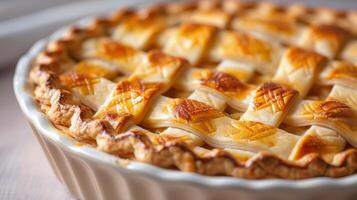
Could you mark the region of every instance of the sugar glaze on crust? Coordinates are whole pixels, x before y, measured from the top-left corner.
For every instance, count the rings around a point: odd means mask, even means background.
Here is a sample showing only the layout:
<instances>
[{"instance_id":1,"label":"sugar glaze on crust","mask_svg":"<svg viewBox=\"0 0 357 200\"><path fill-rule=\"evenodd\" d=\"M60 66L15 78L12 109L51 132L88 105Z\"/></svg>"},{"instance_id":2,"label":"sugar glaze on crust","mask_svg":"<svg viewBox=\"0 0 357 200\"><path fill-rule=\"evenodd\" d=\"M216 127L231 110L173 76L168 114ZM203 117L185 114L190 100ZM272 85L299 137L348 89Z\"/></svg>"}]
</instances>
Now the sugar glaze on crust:
<instances>
[{"instance_id":1,"label":"sugar glaze on crust","mask_svg":"<svg viewBox=\"0 0 357 200\"><path fill-rule=\"evenodd\" d=\"M271 10L283 10L285 14L307 23L310 18L315 19L310 23L330 22L346 28L346 23L356 23L357 16L356 11L337 11L325 8L308 8L298 5L283 7L267 3L247 3L226 0L228 1L206 1L183 3L162 4L138 11L121 9L109 17L95 19L88 27L71 27L62 38L51 42L46 49L38 56L30 73L30 81L34 86L33 94L42 112L46 113L52 123L80 142L92 145L105 152L122 157L149 163L166 168L171 168L208 175L222 175L254 179L274 178L299 179L321 176L336 177L346 176L355 173L357 169L357 150L348 146L344 151L336 154L331 161L327 161L315 153L309 153L296 160L288 160L270 152L259 152L245 161L238 160L228 151L221 149L214 149L207 153L198 153L183 142L175 141L165 141L157 134L153 134L144 129L132 127L143 119L130 113L122 112L119 116L112 114L108 114L103 117L94 117L96 111L91 107L82 103L71 90L63 84L59 76L84 55L78 55L78 51L86 39L97 38L110 34L117 25L132 15L137 15L149 19L153 18L158 15L170 15L184 13L198 8L202 9L221 8L227 13L246 12L248 13L258 9L262 14L267 13ZM188 121L197 120L209 116L215 118L220 117L224 114L203 103L192 105L187 100L181 105L187 105L176 108L176 114ZM219 71L209 72L207 79L202 81L202 86L209 86L224 91L245 87L245 83L240 82L232 76ZM159 82L166 85L168 79L174 77L181 71L185 69L186 61L179 61L172 58L179 66L167 76L162 76ZM141 53L122 46L118 47L110 46L112 51L141 56ZM325 44L342 45L334 36L334 31L330 31ZM218 26L213 29L218 32L232 20L224 16L224 20L215 22ZM280 104L284 107L274 106L283 109L278 121L271 126L279 126L282 117L288 113L287 106ZM208 50L204 48L210 48L207 44L201 45L199 41L196 49L188 49L194 53ZM199 63L208 52L196 56L191 63ZM172 86L155 85L155 91L161 91ZM153 37L161 27L155 27L155 29L149 32L148 38ZM351 118L355 116L352 112L350 106L344 104ZM281 52L275 50L273 45L271 56L281 55ZM295 90L289 89L283 89L293 96L297 96ZM134 72L131 81L135 82L140 73ZM142 91L145 84L139 82L136 89ZM331 83L322 77L318 80L328 85ZM351 27L348 34L354 35L356 31ZM338 31L338 39L346 32ZM157 57L153 56L151 60L161 62ZM316 46L312 46L310 50L319 51ZM255 104L255 111L263 106ZM273 109L272 115L279 111L281 109ZM147 47L149 43L142 43L143 48ZM264 73L265 71L257 68L258 73ZM149 75L142 79L156 78ZM131 42L130 38L126 38L127 44ZM130 20L125 26L131 27ZM129 72L124 70L119 72L124 74ZM322 41L309 41L314 44ZM92 82L88 82L86 86L90 87ZM250 98L249 93L243 98ZM213 101L220 101L213 96ZM160 53L152 53L152 55L160 55ZM326 54L331 57L331 51ZM198 13L195 20L200 17ZM134 21L132 27L138 22ZM262 42L267 38L262 37ZM349 102L355 102L352 98ZM328 16L326 20L323 16ZM327 52L319 52L323 54Z\"/></svg>"}]
</instances>

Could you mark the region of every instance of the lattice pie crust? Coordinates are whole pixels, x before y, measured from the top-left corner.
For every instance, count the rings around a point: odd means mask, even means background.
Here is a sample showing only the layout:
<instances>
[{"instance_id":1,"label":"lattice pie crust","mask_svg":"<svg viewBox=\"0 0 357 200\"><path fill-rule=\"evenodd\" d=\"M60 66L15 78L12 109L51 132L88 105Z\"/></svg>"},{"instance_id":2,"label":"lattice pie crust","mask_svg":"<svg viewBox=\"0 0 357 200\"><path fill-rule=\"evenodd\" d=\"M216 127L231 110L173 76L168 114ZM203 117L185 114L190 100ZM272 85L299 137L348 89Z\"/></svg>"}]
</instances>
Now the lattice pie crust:
<instances>
[{"instance_id":1,"label":"lattice pie crust","mask_svg":"<svg viewBox=\"0 0 357 200\"><path fill-rule=\"evenodd\" d=\"M281 6L268 3L248 3L225 0L162 4L139 10L123 9L108 17L95 19L88 27L73 27L60 39L54 41L37 57L30 75L34 96L40 108L58 129L79 141L111 154L160 166L209 175L224 175L254 179L271 178L299 179L320 176L338 177L353 174L357 168L357 40L357 11L338 11L327 8L308 8L301 5Z\"/></svg>"}]
</instances>

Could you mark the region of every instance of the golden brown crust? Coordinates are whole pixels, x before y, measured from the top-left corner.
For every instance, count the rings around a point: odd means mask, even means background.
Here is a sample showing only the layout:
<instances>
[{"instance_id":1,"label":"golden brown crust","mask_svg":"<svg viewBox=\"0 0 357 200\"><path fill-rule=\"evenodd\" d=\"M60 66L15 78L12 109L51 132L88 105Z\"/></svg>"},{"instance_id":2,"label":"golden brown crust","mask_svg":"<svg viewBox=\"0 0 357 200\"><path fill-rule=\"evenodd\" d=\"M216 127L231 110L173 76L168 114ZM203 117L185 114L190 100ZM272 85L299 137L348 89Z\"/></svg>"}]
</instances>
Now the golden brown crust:
<instances>
[{"instance_id":1,"label":"golden brown crust","mask_svg":"<svg viewBox=\"0 0 357 200\"><path fill-rule=\"evenodd\" d=\"M175 107L175 113L177 117L178 118L183 119L188 122L193 122L193 123L211 119L223 116L223 114L212 107L205 104L201 102L195 100L185 99L180 99L178 103Z\"/></svg>"},{"instance_id":2,"label":"golden brown crust","mask_svg":"<svg viewBox=\"0 0 357 200\"><path fill-rule=\"evenodd\" d=\"M260 12L285 12L306 22L313 16L319 20L322 12L330 16L329 20L335 22L346 29L344 22L356 23L355 11L345 11L325 10L321 8L291 7L283 8L272 4L254 3L243 3L225 0L225 1L164 4L139 11L121 10L107 18L94 20L87 28L71 27L63 38L50 43L47 49L38 56L30 73L30 80L34 87L34 97L37 101L42 111L46 113L52 123L65 129L67 133L79 141L92 144L96 141L99 149L109 153L123 157L130 158L168 168L177 168L185 171L196 172L208 175L224 175L254 179L271 178L301 179L320 176L339 177L355 173L357 169L357 149L349 149L337 154L331 163L326 162L316 154L312 153L308 154L296 161L288 161L272 154L262 152L242 164L224 150L215 150L207 156L199 156L183 143L175 142L156 144L145 134L138 131L130 131L123 133L113 130L113 122L118 127L125 125L134 118L130 113L124 113L120 116L109 114L102 118L93 118L95 112L90 108L82 104L69 90L73 82L67 83L68 79L62 80L60 76L69 66L75 62L73 58L80 57L78 50L85 39L108 34L113 27L123 20L134 14L145 16L178 14L198 8L205 9L220 8L229 13L235 13L239 10L244 14L256 9ZM258 40L242 33L234 42L247 45L238 45L233 50L228 48L226 57L233 57L238 53L238 58L242 54L252 56L252 52L258 52L258 60L268 61L272 59L271 48L266 46ZM223 113L213 111L199 102L185 100L176 106L176 113L179 117L188 121L204 120L207 116L213 118L223 115ZM221 89L225 91L242 87L242 83L235 78L220 72L215 72L204 84L213 85L217 90ZM326 37L338 45L345 35L347 35L346 31L338 27L328 25L320 26L316 25L314 29L317 36ZM99 49L99 54L111 58L131 54L130 47L124 49L119 43L105 42ZM329 101L320 105L321 111L328 118L339 117L345 108L341 103ZM294 92L288 89L270 97L270 99L276 99L277 109L285 109L277 102L285 102L289 100L278 97L290 97ZM137 94L145 93L144 84L136 83ZM155 91L160 90L160 86L153 84L153 90L146 97L150 98L154 96ZM149 57L153 63L162 61L156 57L160 54L153 54ZM74 83L83 82L87 77L74 76ZM308 65L317 62L322 62L317 55L314 60L305 61ZM117 90L125 93L125 87L118 85ZM257 103L257 109L266 104ZM268 84L266 89L273 89L272 85ZM280 24L274 23L274 27L280 28ZM352 26L348 31L356 33ZM209 32L213 32L214 28L209 27ZM355 73L348 71L343 71L343 73ZM191 33L192 29L184 29ZM300 53L297 57L305 57ZM69 88L63 87L69 83ZM84 81L86 85L89 81Z\"/></svg>"},{"instance_id":3,"label":"golden brown crust","mask_svg":"<svg viewBox=\"0 0 357 200\"><path fill-rule=\"evenodd\" d=\"M110 100L106 101L102 106L97 112L94 117L101 119L106 119L111 124L113 129L117 132L122 131L128 124L129 120L133 121L133 123L138 123L139 119L143 118L143 112L148 109L148 103L154 99L156 94L162 87L162 85L157 83L144 83L140 80L133 79L131 80L125 80L120 82L115 86L114 90L111 95Z\"/></svg>"},{"instance_id":4,"label":"golden brown crust","mask_svg":"<svg viewBox=\"0 0 357 200\"><path fill-rule=\"evenodd\" d=\"M291 63L294 68L297 69L303 67L307 69L308 70L312 70L315 68L319 68L325 63L326 59L326 58L317 53L313 52L314 51L309 51L299 48L295 48L290 48L287 54L287 56Z\"/></svg>"},{"instance_id":5,"label":"golden brown crust","mask_svg":"<svg viewBox=\"0 0 357 200\"><path fill-rule=\"evenodd\" d=\"M350 149L338 154L335 159L333 164L327 163L315 154L309 154L294 162L288 162L283 160L272 154L262 152L258 154L245 163L241 163L233 158L229 153L219 150L212 154L202 157L195 155L184 143L171 142L155 146L146 135L137 131L129 131L115 136L106 134L102 135L98 135L99 141L98 145L100 150L123 157L134 157L138 160L167 168L177 168L184 171L195 172L208 175L225 175L252 179L273 178L300 179L319 176L338 177L344 176L353 173L357 168L357 150ZM107 145L101 146L102 142Z\"/></svg>"},{"instance_id":6,"label":"golden brown crust","mask_svg":"<svg viewBox=\"0 0 357 200\"><path fill-rule=\"evenodd\" d=\"M346 118L350 116L353 117L353 112L350 107L345 104L338 101L334 101L330 100L329 101L325 101L315 102L310 105L306 109L306 114L310 112L314 113L312 114L315 119L331 119L331 120L335 118Z\"/></svg>"},{"instance_id":7,"label":"golden brown crust","mask_svg":"<svg viewBox=\"0 0 357 200\"><path fill-rule=\"evenodd\" d=\"M284 111L286 110L288 106L290 106L292 102L297 95L298 93L297 91L280 85L273 82L267 82L257 89L256 94L253 100L254 107L252 108L255 110L259 110L267 107L271 107L274 113L275 112Z\"/></svg>"},{"instance_id":8,"label":"golden brown crust","mask_svg":"<svg viewBox=\"0 0 357 200\"><path fill-rule=\"evenodd\" d=\"M236 92L241 91L247 89L247 85L238 80L237 78L229 74L222 72L217 71L215 72L209 73L208 77L205 79L203 79L201 84L207 86L207 87L211 87L218 90L223 92L236 91Z\"/></svg>"}]
</instances>

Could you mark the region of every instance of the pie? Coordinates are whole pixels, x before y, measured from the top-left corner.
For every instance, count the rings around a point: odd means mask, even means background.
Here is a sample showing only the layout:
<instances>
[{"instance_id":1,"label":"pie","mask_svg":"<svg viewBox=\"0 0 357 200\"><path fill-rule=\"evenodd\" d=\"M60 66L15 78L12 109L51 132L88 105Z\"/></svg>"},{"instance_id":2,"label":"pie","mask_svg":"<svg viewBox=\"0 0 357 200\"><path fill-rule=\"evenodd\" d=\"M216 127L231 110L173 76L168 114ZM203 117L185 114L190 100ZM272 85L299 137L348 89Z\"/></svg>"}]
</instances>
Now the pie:
<instances>
[{"instance_id":1,"label":"pie","mask_svg":"<svg viewBox=\"0 0 357 200\"><path fill-rule=\"evenodd\" d=\"M209 175L220 175L254 179L274 178L299 179L324 176L329 177L340 177L354 174L357 170L357 28L357 10L339 11L328 8L310 8L300 5L281 6L268 3L247 3L227 0L223 1L204 1L161 4L139 10L123 9L110 16L93 20L91 24L84 27L78 26L70 28L60 39L50 42L45 50L37 56L29 77L33 90L33 96L41 110L60 132L73 138L82 144L90 145L100 150L119 157L148 163L161 167Z\"/></svg>"}]
</instances>

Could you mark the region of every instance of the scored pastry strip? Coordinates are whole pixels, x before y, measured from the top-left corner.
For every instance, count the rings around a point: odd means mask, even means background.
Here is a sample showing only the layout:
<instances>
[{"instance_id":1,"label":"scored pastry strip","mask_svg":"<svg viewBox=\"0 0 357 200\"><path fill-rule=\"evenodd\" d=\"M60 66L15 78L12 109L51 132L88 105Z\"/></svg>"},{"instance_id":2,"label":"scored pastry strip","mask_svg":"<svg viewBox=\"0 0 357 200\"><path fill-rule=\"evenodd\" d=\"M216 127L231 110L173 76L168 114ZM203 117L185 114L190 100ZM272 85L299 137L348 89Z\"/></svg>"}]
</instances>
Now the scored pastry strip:
<instances>
[{"instance_id":1,"label":"scored pastry strip","mask_svg":"<svg viewBox=\"0 0 357 200\"><path fill-rule=\"evenodd\" d=\"M117 22L98 21L95 26L105 26L104 32L88 31L90 36L79 36L84 33L75 29L70 40L56 43L54 52L67 46L74 55L45 55L46 59L56 58L56 68L59 60L62 64L56 70L51 66L39 66L33 76L40 75L44 77L34 82L43 84L35 89L35 95L41 103L41 107L57 125L68 127L71 135L77 139L86 141L95 138L99 149L117 155L136 159L166 167L176 166L180 169L208 174L222 174L246 177L243 171L258 168L238 165L227 155L233 156L237 161L244 162L260 151L269 151L285 159L298 160L313 159L305 162L311 164L317 160L311 153L319 154L327 163L340 165L349 153L338 153L345 150L346 140L355 147L354 136L357 130L353 123L356 118L356 65L345 62L355 61L355 35L333 25L300 23L301 19L308 19L308 15L290 12L286 18L286 9L267 5L235 7L242 4L223 1L221 10L215 3L199 3L199 9L192 5L159 7L140 12L120 12L116 17ZM325 100L304 100L313 84L322 84L333 88ZM285 131L287 124L298 130L302 126L311 126L300 136ZM218 171L209 166L221 159L229 166L233 165L235 172L230 168L214 167ZM263 173L281 177L290 176L271 169ZM325 170L323 175L336 176L336 170ZM186 98L186 94L178 98L172 87L182 93L192 93ZM332 61L311 51L317 52L329 58L342 58L342 61ZM175 156L160 163L161 156L170 154ZM286 46L293 44L310 50ZM201 157L210 161L200 165ZM167 90L172 97L162 96ZM144 125L150 132L134 124ZM313 172L308 176L315 176L321 172ZM183 60L174 56L186 58L190 65ZM58 81L53 73L61 74ZM265 177L254 173L254 177ZM60 85L64 90L55 89ZM179 147L182 142L186 147ZM163 51L152 50L159 48ZM272 75L273 79L267 82Z\"/></svg>"},{"instance_id":2,"label":"scored pastry strip","mask_svg":"<svg viewBox=\"0 0 357 200\"><path fill-rule=\"evenodd\" d=\"M324 159L331 162L336 154L337 153L341 152L345 149L346 141L334 131L330 129L322 127L316 126L311 126L298 141L295 146L290 155L289 159L296 160L310 153L316 153L320 155Z\"/></svg>"},{"instance_id":3,"label":"scored pastry strip","mask_svg":"<svg viewBox=\"0 0 357 200\"><path fill-rule=\"evenodd\" d=\"M327 96L327 100L336 100L341 102L347 105L352 108L352 109L357 110L357 92L356 90L352 88L339 85L334 85L328 97Z\"/></svg>"},{"instance_id":4,"label":"scored pastry strip","mask_svg":"<svg viewBox=\"0 0 357 200\"><path fill-rule=\"evenodd\" d=\"M287 50L282 58L279 66L277 70L273 79L275 81L286 85L297 90L299 93L300 98L304 98L312 86L316 78L316 76L324 66L326 61L324 57L314 52L305 50L298 48L293 47Z\"/></svg>"},{"instance_id":5,"label":"scored pastry strip","mask_svg":"<svg viewBox=\"0 0 357 200\"><path fill-rule=\"evenodd\" d=\"M333 61L322 71L319 78L319 82L321 82L321 84L334 85L334 84L341 85L348 87L355 88L356 85L357 87L357 64L347 63L349 62L337 61Z\"/></svg>"}]
</instances>

